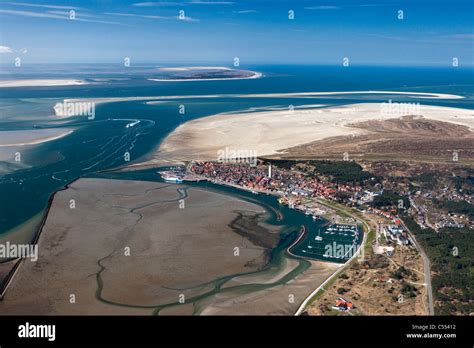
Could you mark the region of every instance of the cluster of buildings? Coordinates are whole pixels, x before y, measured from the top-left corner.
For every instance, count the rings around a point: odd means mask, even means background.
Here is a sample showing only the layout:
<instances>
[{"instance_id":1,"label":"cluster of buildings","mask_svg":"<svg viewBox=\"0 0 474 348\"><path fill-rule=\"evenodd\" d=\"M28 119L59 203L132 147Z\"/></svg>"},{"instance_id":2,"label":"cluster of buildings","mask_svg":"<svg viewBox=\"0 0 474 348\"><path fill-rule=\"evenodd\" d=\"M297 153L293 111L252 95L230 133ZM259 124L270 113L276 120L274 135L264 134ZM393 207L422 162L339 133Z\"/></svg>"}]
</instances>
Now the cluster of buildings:
<instances>
[{"instance_id":1,"label":"cluster of buildings","mask_svg":"<svg viewBox=\"0 0 474 348\"><path fill-rule=\"evenodd\" d=\"M434 224L434 228L436 231L442 228L461 228L465 227L465 224L459 221L456 221L454 218L458 218L459 217L455 214L454 213L454 217L447 216L443 216L441 219Z\"/></svg>"},{"instance_id":2,"label":"cluster of buildings","mask_svg":"<svg viewBox=\"0 0 474 348\"><path fill-rule=\"evenodd\" d=\"M355 202L355 203L362 204L368 203L373 201L374 197L378 196L382 194L383 194L383 190L378 191L374 191L364 190L365 191L358 192L351 200Z\"/></svg>"},{"instance_id":3,"label":"cluster of buildings","mask_svg":"<svg viewBox=\"0 0 474 348\"><path fill-rule=\"evenodd\" d=\"M445 185L445 186L436 191L436 198L441 200L442 199L453 201L464 201L470 204L474 204L474 196L470 195L471 194L461 192L454 187Z\"/></svg>"},{"instance_id":4,"label":"cluster of buildings","mask_svg":"<svg viewBox=\"0 0 474 348\"><path fill-rule=\"evenodd\" d=\"M438 195L433 192L429 192L422 194L418 192L413 196L409 196L412 211L411 211L420 227L424 229L428 227L438 231L443 228L462 228L466 226L473 226L471 219L466 215L455 213L448 213L445 209L441 209L432 203L432 199L441 200L449 200L456 201L460 196L456 194L444 195ZM472 204L466 196L465 202Z\"/></svg>"},{"instance_id":5,"label":"cluster of buildings","mask_svg":"<svg viewBox=\"0 0 474 348\"><path fill-rule=\"evenodd\" d=\"M383 226L382 231L387 241L391 241L396 243L399 245L408 245L412 244L406 230L403 228L401 224L393 224L389 225Z\"/></svg>"},{"instance_id":6,"label":"cluster of buildings","mask_svg":"<svg viewBox=\"0 0 474 348\"><path fill-rule=\"evenodd\" d=\"M318 178L299 171L274 167L267 165L247 166L249 165L213 162L193 162L188 169L190 172L208 179L241 187L257 192L274 193L284 197L282 203L295 205L301 202L298 198L313 197L323 197L329 199L335 199L336 192L346 192L352 195L361 190L361 188L353 185L338 184L323 181Z\"/></svg>"}]
</instances>

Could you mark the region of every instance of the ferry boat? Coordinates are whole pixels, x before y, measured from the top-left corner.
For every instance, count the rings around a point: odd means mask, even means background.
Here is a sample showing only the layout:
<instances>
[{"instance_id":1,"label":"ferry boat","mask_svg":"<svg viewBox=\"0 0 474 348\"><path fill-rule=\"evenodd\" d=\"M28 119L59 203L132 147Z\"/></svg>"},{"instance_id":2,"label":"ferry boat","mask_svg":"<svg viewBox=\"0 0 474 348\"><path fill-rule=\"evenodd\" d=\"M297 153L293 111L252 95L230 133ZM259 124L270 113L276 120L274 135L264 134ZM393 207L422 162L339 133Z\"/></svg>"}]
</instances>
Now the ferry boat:
<instances>
[{"instance_id":1,"label":"ferry boat","mask_svg":"<svg viewBox=\"0 0 474 348\"><path fill-rule=\"evenodd\" d=\"M182 183L185 175L185 173L179 170L166 170L164 171L158 171L158 172L164 181L170 183Z\"/></svg>"},{"instance_id":2,"label":"ferry boat","mask_svg":"<svg viewBox=\"0 0 474 348\"><path fill-rule=\"evenodd\" d=\"M180 178L171 176L167 176L163 177L163 178L165 182L174 183L181 183L184 181Z\"/></svg>"}]
</instances>

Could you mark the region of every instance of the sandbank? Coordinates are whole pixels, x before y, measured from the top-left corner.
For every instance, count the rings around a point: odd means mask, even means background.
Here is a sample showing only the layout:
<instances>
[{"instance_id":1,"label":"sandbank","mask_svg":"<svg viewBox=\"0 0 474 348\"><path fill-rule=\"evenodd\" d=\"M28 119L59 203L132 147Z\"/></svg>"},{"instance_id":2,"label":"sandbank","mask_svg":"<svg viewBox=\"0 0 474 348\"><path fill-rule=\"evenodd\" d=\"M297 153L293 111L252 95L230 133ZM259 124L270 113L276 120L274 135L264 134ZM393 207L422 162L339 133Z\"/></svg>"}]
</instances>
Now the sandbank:
<instances>
[{"instance_id":1,"label":"sandbank","mask_svg":"<svg viewBox=\"0 0 474 348\"><path fill-rule=\"evenodd\" d=\"M216 160L219 152L225 149L234 150L247 150L260 156L273 155L285 149L327 138L341 136L354 136L366 134L369 130L350 126L354 123L375 120L382 120L395 119L405 116L392 112L382 112L383 108L382 103L363 103L349 105L324 108L286 110L255 112L236 114L220 114L190 121L181 125L165 138L156 153L156 158L163 160ZM465 109L435 106L419 105L417 117L452 123L474 129L474 111Z\"/></svg>"},{"instance_id":2,"label":"sandbank","mask_svg":"<svg viewBox=\"0 0 474 348\"><path fill-rule=\"evenodd\" d=\"M84 85L88 83L82 80L72 79L23 79L21 80L0 80L0 87L35 87L58 86Z\"/></svg>"}]
</instances>

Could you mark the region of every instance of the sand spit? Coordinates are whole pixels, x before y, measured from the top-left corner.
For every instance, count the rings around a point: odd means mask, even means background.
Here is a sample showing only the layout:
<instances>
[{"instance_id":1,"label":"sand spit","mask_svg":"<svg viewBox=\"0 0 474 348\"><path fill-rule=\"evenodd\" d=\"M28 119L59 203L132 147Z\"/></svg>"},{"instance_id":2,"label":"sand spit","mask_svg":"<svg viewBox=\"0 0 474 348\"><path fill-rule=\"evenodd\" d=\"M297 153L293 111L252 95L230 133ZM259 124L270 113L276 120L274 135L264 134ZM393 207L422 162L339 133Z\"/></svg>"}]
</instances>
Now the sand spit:
<instances>
[{"instance_id":1,"label":"sand spit","mask_svg":"<svg viewBox=\"0 0 474 348\"><path fill-rule=\"evenodd\" d=\"M67 136L73 132L71 129L59 128L52 129L45 129L25 130L3 131L0 132L0 147L21 146L31 145L35 145L54 140Z\"/></svg>"},{"instance_id":2,"label":"sand spit","mask_svg":"<svg viewBox=\"0 0 474 348\"><path fill-rule=\"evenodd\" d=\"M309 92L287 93L250 94L224 94L202 95L186 95L164 96L123 97L97 98L83 98L65 99L64 102L83 102L106 103L128 101L153 101L183 99L218 98L311 98L330 96L364 95L395 95L406 96L411 98L440 99L460 99L464 98L463 96L448 94L435 93L413 92L389 91L343 91L341 92Z\"/></svg>"},{"instance_id":3,"label":"sand spit","mask_svg":"<svg viewBox=\"0 0 474 348\"><path fill-rule=\"evenodd\" d=\"M161 82L180 82L201 81L207 81L228 80L234 80L251 79L255 79L260 78L264 75L258 72L252 72L252 75L247 77L240 77L218 78L197 78L179 79L175 79L171 78L167 79L153 78L146 79L150 81Z\"/></svg>"},{"instance_id":4,"label":"sand spit","mask_svg":"<svg viewBox=\"0 0 474 348\"><path fill-rule=\"evenodd\" d=\"M59 86L63 86L84 85L88 83L82 80L70 79L24 79L22 80L0 80L0 88L5 87L38 87Z\"/></svg>"},{"instance_id":5,"label":"sand spit","mask_svg":"<svg viewBox=\"0 0 474 348\"><path fill-rule=\"evenodd\" d=\"M73 130L66 128L57 128L53 129L16 130L12 131L0 131L0 176L14 171L27 168L28 166L20 161L15 160L18 153L26 149L29 149L36 145L62 138L72 133Z\"/></svg>"},{"instance_id":6,"label":"sand spit","mask_svg":"<svg viewBox=\"0 0 474 348\"><path fill-rule=\"evenodd\" d=\"M351 126L357 122L378 121L397 119L405 116L395 112L383 112L384 108L383 103L363 103L336 107L257 112L234 114L217 115L194 120L184 123L172 132L162 143L156 154L161 160L171 159L184 161L196 159L209 160L217 160L218 152L227 148L233 150L247 150L251 151L259 156L274 155L285 149L332 137L345 136L354 137L369 133L367 128ZM472 132L474 128L474 111L464 109L434 106L419 105L416 118L423 118L450 123L466 127Z\"/></svg>"},{"instance_id":7,"label":"sand spit","mask_svg":"<svg viewBox=\"0 0 474 348\"><path fill-rule=\"evenodd\" d=\"M165 67L159 68L156 70L163 71L179 72L184 71L189 71L210 70L234 70L232 69L227 67L217 66L190 66L188 67Z\"/></svg>"}]
</instances>

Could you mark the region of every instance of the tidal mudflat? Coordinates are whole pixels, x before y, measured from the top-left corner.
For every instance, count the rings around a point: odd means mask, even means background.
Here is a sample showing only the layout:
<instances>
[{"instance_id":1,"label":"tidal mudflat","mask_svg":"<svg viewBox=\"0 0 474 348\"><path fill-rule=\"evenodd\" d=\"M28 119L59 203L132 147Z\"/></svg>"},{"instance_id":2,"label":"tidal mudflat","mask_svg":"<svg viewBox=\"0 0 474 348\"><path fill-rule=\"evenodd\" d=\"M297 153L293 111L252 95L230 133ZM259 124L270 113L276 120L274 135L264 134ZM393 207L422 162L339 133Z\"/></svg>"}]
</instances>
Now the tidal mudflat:
<instances>
[{"instance_id":1,"label":"tidal mudflat","mask_svg":"<svg viewBox=\"0 0 474 348\"><path fill-rule=\"evenodd\" d=\"M55 194L38 242L39 256L37 263L24 259L0 306L0 312L11 314L278 314L292 314L299 302L317 285L319 278L322 283L337 266L322 262L307 268L306 261L271 256L280 241L280 227L265 223L266 209L260 205L232 196L193 186L140 181L99 179L88 178L76 181ZM288 301L289 295L297 296L296 301ZM269 301L281 305L265 305Z\"/></svg>"}]
</instances>

